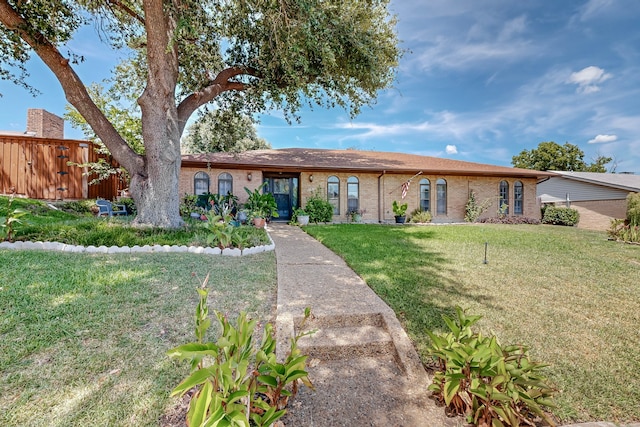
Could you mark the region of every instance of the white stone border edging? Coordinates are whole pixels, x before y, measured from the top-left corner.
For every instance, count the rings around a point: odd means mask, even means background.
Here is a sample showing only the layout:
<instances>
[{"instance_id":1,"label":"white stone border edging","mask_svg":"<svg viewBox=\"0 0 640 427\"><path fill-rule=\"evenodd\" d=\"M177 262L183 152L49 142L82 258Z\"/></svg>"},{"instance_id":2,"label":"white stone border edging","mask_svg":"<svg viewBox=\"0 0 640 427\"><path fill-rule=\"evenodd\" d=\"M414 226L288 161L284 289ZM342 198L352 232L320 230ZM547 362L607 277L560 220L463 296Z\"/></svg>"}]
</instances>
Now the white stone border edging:
<instances>
[{"instance_id":1,"label":"white stone border edging","mask_svg":"<svg viewBox=\"0 0 640 427\"><path fill-rule=\"evenodd\" d=\"M33 242L29 241L7 242L0 242L0 249L27 250L44 250L74 253L101 253L105 254L126 253L189 253L211 255L234 256L245 256L275 250L275 244L267 231L270 244L241 249L235 248L226 248L222 250L218 248L194 246L162 245L149 245L128 247L110 246L90 246L70 245L58 242L43 242L39 241Z\"/></svg>"}]
</instances>

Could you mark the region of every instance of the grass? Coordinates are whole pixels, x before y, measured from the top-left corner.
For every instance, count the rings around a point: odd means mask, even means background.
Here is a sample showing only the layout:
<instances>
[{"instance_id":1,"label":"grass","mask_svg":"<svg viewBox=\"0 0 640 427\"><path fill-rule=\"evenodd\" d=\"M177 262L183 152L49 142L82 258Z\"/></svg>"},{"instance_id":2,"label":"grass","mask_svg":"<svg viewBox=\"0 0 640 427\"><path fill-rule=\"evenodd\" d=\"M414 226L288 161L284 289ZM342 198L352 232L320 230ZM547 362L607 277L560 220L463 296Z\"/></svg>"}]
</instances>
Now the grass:
<instances>
[{"instance_id":1,"label":"grass","mask_svg":"<svg viewBox=\"0 0 640 427\"><path fill-rule=\"evenodd\" d=\"M640 247L607 241L606 234L565 227L484 225L452 226L411 226L399 227L344 224L306 227L306 231L340 255L395 311L417 348L423 360L427 360L428 330L445 331L442 314L453 315L456 304L483 318L477 327L484 333L494 332L503 344L520 343L530 346L533 359L551 364L547 371L548 377L559 389L554 414L564 422L601 420L619 422L640 421L640 336L638 330L640 316ZM488 243L488 263L484 264L485 241Z\"/></svg>"},{"instance_id":2,"label":"grass","mask_svg":"<svg viewBox=\"0 0 640 427\"><path fill-rule=\"evenodd\" d=\"M214 257L186 254L96 255L32 251L0 250L0 425L21 426L115 425L124 426L158 426L162 417L171 414L178 402L168 394L189 371L188 364L171 361L164 353L169 349L193 339L193 315L198 299L196 288L208 272L212 274L209 282L211 308L226 312L233 317L242 309L261 321L272 320L275 302L276 282L274 253L257 254L250 257Z\"/></svg>"}]
</instances>

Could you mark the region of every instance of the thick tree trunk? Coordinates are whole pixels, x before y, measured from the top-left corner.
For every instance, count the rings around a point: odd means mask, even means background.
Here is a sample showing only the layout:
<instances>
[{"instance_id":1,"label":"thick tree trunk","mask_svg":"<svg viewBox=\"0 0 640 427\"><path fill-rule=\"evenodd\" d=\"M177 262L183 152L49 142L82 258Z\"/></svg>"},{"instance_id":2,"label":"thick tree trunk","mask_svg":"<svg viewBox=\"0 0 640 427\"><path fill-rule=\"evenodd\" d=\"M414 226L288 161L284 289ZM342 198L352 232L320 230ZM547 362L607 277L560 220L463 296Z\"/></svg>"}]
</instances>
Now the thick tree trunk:
<instances>
[{"instance_id":1,"label":"thick tree trunk","mask_svg":"<svg viewBox=\"0 0 640 427\"><path fill-rule=\"evenodd\" d=\"M148 87L139 100L142 111L142 130L145 143L145 171L131 176L130 190L137 207L138 215L134 221L134 225L150 225L160 227L177 228L184 224L179 212L179 196L178 187L181 161L180 144L180 136L183 128L178 124L176 108L172 96L165 96L164 102L157 102L162 98L159 94L153 92L153 87Z\"/></svg>"}]
</instances>

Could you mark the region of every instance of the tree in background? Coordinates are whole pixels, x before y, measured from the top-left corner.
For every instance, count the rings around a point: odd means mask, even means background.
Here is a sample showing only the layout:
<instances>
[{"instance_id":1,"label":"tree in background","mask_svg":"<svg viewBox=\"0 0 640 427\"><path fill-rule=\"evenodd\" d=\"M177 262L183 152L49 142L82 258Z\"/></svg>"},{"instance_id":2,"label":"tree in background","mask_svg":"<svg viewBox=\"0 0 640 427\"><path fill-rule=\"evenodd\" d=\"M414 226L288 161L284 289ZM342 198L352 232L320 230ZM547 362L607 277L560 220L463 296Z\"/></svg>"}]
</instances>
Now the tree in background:
<instances>
[{"instance_id":1,"label":"tree in background","mask_svg":"<svg viewBox=\"0 0 640 427\"><path fill-rule=\"evenodd\" d=\"M232 110L218 110L205 112L197 121L188 127L182 142L183 146L183 152L193 154L215 152L232 152L236 153L246 151L272 148L267 141L257 136L254 118Z\"/></svg>"},{"instance_id":2,"label":"tree in background","mask_svg":"<svg viewBox=\"0 0 640 427\"><path fill-rule=\"evenodd\" d=\"M512 157L512 166L519 168L530 169L542 171L554 170L561 171L606 172L605 165L613 160L609 157L599 156L595 159L594 163L588 164L584 163L584 152L577 146L566 142L562 146L552 141L540 143L537 148L529 150L524 150L518 155Z\"/></svg>"},{"instance_id":3,"label":"tree in background","mask_svg":"<svg viewBox=\"0 0 640 427\"><path fill-rule=\"evenodd\" d=\"M100 84L94 83L87 87L87 91L95 103L110 121L114 127L132 149L138 154L144 154L144 148L140 118L136 111L117 101L118 97L114 90L114 85L108 91ZM86 138L93 142L95 150L100 156L97 162L91 162L75 165L81 167L87 167L89 175L95 178L88 183L93 185L114 175L123 175L128 179L126 170L120 166L114 167L112 163L112 156L108 149L82 116L72 105L67 104L64 117L73 127L81 130Z\"/></svg>"},{"instance_id":4,"label":"tree in background","mask_svg":"<svg viewBox=\"0 0 640 427\"><path fill-rule=\"evenodd\" d=\"M222 0L0 0L0 77L27 87L25 65L31 53L35 53L53 73L62 86L65 96L131 177L130 191L139 212L133 224L172 227L182 226L179 208L180 139L188 119L200 107L213 101L222 108L232 106L248 114L280 108L287 118L296 118L303 105L314 104L327 107L341 106L354 115L376 99L378 91L391 86L400 54L395 28L396 20L388 11L389 0L276 0L270 1ZM144 154L137 153L90 96L85 85L74 70L74 64L86 59L69 51L69 42L80 28L92 24L102 32L101 39L125 58L116 73L117 88L134 93L140 113Z\"/></svg>"}]
</instances>

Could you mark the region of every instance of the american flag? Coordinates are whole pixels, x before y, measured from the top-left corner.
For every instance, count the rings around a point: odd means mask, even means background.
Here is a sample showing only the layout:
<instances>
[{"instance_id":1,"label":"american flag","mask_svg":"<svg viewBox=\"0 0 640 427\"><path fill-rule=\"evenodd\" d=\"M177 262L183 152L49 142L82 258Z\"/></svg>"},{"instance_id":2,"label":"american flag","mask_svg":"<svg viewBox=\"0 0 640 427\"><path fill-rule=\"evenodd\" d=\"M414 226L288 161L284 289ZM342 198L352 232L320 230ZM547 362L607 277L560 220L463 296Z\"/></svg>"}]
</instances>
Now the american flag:
<instances>
[{"instance_id":1,"label":"american flag","mask_svg":"<svg viewBox=\"0 0 640 427\"><path fill-rule=\"evenodd\" d=\"M402 191L402 198L403 200L406 196L408 192L410 184L410 181L406 181L401 185Z\"/></svg>"}]
</instances>

